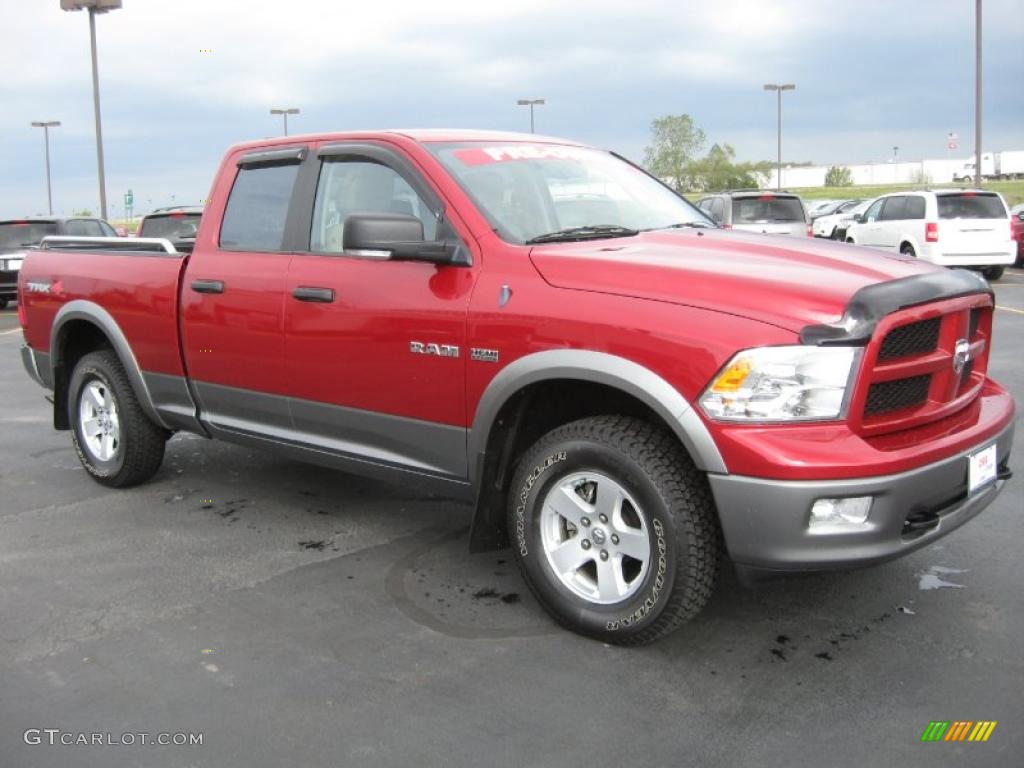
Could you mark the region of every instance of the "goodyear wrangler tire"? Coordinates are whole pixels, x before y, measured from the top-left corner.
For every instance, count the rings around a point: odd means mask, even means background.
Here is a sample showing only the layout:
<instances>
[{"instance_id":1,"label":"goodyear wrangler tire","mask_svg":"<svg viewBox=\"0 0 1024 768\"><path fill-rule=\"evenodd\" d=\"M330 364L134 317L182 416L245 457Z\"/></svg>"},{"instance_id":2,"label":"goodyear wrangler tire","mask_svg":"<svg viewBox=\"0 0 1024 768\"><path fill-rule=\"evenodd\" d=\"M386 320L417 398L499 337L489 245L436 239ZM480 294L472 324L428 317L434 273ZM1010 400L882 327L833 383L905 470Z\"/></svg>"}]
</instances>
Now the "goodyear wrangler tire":
<instances>
[{"instance_id":1,"label":"goodyear wrangler tire","mask_svg":"<svg viewBox=\"0 0 1024 768\"><path fill-rule=\"evenodd\" d=\"M510 536L519 566L532 592L557 622L579 633L619 645L642 645L663 637L700 612L712 593L718 565L720 535L709 486L675 437L664 430L641 420L619 416L600 416L573 422L550 432L529 449L519 463L511 486L508 511Z\"/></svg>"},{"instance_id":2,"label":"goodyear wrangler tire","mask_svg":"<svg viewBox=\"0 0 1024 768\"><path fill-rule=\"evenodd\" d=\"M84 355L75 367L69 383L68 414L75 449L83 466L93 479L101 484L112 487L127 487L143 483L156 473L162 462L168 433L150 420L140 406L124 369L115 353L109 349Z\"/></svg>"}]
</instances>

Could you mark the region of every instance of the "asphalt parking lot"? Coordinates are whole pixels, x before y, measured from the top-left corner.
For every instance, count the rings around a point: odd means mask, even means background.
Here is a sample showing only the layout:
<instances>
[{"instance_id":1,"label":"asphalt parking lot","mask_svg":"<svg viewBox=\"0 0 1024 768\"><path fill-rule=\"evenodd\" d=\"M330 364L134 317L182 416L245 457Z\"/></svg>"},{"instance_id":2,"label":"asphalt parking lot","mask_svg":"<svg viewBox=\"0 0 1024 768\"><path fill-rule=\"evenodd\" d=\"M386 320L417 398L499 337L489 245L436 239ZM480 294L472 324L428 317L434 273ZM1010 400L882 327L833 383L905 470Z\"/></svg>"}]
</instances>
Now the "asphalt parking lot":
<instances>
[{"instance_id":1,"label":"asphalt parking lot","mask_svg":"<svg viewBox=\"0 0 1024 768\"><path fill-rule=\"evenodd\" d=\"M510 552L467 555L469 508L459 503L191 436L175 436L156 480L131 491L110 491L88 480L66 434L51 430L48 404L21 368L16 313L0 314L0 767L27 766L533 766L624 765L661 766L1013 766L1024 756L1024 572L1018 551L1024 538L1024 428L1018 429L1011 467L1018 475L985 514L932 547L890 564L852 573L804 577L746 590L727 570L707 611L668 640L640 650L611 647L558 630L532 600L518 578ZM1011 270L998 285L993 375L1024 404L1024 270ZM202 733L202 745L27 745L27 729L53 729L72 734ZM987 743L921 743L920 736L931 720L998 721Z\"/></svg>"}]
</instances>

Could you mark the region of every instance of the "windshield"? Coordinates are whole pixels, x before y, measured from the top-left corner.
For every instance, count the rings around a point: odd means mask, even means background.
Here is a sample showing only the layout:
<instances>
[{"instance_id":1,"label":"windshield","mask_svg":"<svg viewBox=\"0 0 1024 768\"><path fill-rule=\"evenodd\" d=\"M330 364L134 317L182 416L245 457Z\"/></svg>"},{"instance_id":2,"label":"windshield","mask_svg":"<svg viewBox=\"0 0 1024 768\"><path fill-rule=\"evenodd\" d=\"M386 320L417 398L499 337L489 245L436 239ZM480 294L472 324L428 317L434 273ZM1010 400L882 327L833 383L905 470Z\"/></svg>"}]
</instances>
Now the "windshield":
<instances>
[{"instance_id":1,"label":"windshield","mask_svg":"<svg viewBox=\"0 0 1024 768\"><path fill-rule=\"evenodd\" d=\"M798 198L777 197L770 195L762 195L758 197L735 198L733 202L733 224L742 224L774 222L804 222L804 210Z\"/></svg>"},{"instance_id":2,"label":"windshield","mask_svg":"<svg viewBox=\"0 0 1024 768\"><path fill-rule=\"evenodd\" d=\"M467 193L503 239L520 244L561 233L568 239L591 239L632 235L637 231L682 226L714 227L713 223L688 202L642 171L610 153L581 147L538 143L491 144L483 141L453 144L430 144L429 148Z\"/></svg>"},{"instance_id":3,"label":"windshield","mask_svg":"<svg viewBox=\"0 0 1024 768\"><path fill-rule=\"evenodd\" d=\"M201 214L196 213L174 213L165 215L152 216L145 219L137 234L141 237L147 237L175 239L195 238Z\"/></svg>"},{"instance_id":4,"label":"windshield","mask_svg":"<svg viewBox=\"0 0 1024 768\"><path fill-rule=\"evenodd\" d=\"M0 223L0 250L5 251L16 250L20 248L38 245L44 236L57 234L57 222L47 221L13 221Z\"/></svg>"},{"instance_id":5,"label":"windshield","mask_svg":"<svg viewBox=\"0 0 1024 768\"><path fill-rule=\"evenodd\" d=\"M940 219L998 219L1007 217L1007 213L1000 197L996 194L967 192L960 194L946 194L937 196L938 215Z\"/></svg>"}]
</instances>

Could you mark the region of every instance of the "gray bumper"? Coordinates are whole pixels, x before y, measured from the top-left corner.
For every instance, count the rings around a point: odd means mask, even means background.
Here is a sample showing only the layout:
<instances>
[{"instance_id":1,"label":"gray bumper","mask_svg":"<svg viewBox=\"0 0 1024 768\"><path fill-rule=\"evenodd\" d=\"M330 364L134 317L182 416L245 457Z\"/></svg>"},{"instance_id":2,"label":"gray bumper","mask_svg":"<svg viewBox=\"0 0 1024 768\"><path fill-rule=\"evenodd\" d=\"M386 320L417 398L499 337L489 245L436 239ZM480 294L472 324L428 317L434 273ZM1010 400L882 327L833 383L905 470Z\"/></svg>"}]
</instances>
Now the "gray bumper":
<instances>
[{"instance_id":1,"label":"gray bumper","mask_svg":"<svg viewBox=\"0 0 1024 768\"><path fill-rule=\"evenodd\" d=\"M23 364L30 377L38 384L48 389L53 389L52 373L49 354L36 351L26 344L22 344L21 355Z\"/></svg>"},{"instance_id":2,"label":"gray bumper","mask_svg":"<svg viewBox=\"0 0 1024 768\"><path fill-rule=\"evenodd\" d=\"M730 475L709 475L729 554L744 575L753 576L759 571L810 571L848 568L890 560L926 545L959 527L982 511L1001 491L1006 481L1000 478L967 496L967 455L993 443L997 444L997 465L1004 470L1012 446L1013 428L1012 422L999 435L951 458L903 473L878 477L832 481L778 481ZM817 499L868 496L875 497L864 528L842 533L811 533L808 526L812 506ZM908 515L913 515L915 526L907 526Z\"/></svg>"}]
</instances>

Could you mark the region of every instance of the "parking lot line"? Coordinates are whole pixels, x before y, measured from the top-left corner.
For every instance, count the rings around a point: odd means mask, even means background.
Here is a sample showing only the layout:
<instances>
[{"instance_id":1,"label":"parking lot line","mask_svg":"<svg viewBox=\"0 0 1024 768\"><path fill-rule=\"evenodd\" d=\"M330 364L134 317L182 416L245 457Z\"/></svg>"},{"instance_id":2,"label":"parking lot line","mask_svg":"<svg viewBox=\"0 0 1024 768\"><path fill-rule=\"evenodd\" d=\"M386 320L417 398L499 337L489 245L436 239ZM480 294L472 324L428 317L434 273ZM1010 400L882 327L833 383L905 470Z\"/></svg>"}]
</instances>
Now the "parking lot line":
<instances>
[{"instance_id":1,"label":"parking lot line","mask_svg":"<svg viewBox=\"0 0 1024 768\"><path fill-rule=\"evenodd\" d=\"M1013 308L996 305L996 309L1002 310L1019 314L1024 314L1024 310Z\"/></svg>"},{"instance_id":2,"label":"parking lot line","mask_svg":"<svg viewBox=\"0 0 1024 768\"><path fill-rule=\"evenodd\" d=\"M22 330L20 326L15 328L4 331L0 331L0 336L13 334Z\"/></svg>"}]
</instances>

